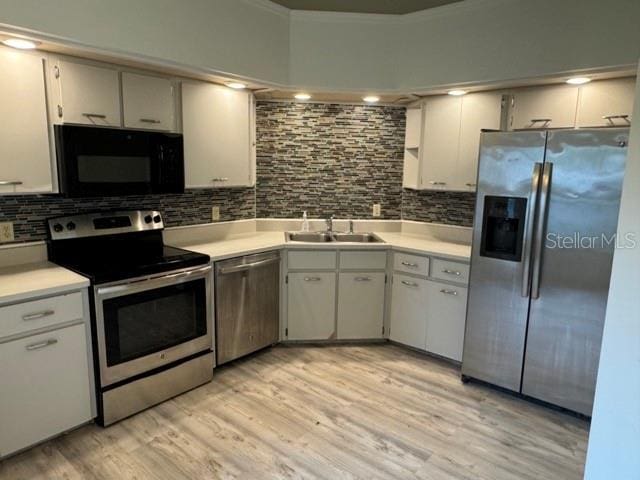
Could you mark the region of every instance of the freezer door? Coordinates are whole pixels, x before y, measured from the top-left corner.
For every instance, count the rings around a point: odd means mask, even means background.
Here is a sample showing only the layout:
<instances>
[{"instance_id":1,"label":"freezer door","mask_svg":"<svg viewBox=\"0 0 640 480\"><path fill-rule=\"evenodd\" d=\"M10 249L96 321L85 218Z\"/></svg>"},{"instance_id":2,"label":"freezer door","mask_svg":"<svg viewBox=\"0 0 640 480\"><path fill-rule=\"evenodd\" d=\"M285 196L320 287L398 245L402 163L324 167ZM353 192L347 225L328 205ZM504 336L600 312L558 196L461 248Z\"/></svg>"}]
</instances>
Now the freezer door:
<instances>
[{"instance_id":1,"label":"freezer door","mask_svg":"<svg viewBox=\"0 0 640 480\"><path fill-rule=\"evenodd\" d=\"M467 314L462 370L463 375L485 381L515 391L520 390L529 300L530 236L533 228L539 176L544 158L546 132L486 132L481 135L480 156Z\"/></svg>"},{"instance_id":2,"label":"freezer door","mask_svg":"<svg viewBox=\"0 0 640 480\"><path fill-rule=\"evenodd\" d=\"M546 187L548 188L546 222L538 222L540 245L534 245L532 293L523 380L522 393L586 415L591 414L614 247L612 240L616 230L627 148L628 128L592 129L550 132L548 138L544 178L540 196L541 210L545 202Z\"/></svg>"}]
</instances>

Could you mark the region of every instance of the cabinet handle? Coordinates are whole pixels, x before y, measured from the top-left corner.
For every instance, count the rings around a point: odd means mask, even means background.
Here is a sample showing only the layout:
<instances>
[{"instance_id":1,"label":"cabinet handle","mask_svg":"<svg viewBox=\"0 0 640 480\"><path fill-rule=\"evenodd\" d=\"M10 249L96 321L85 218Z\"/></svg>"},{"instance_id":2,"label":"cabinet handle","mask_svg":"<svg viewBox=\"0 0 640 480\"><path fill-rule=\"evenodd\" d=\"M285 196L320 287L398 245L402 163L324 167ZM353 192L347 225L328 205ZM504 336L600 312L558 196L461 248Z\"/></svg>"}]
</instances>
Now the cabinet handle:
<instances>
[{"instance_id":1,"label":"cabinet handle","mask_svg":"<svg viewBox=\"0 0 640 480\"><path fill-rule=\"evenodd\" d=\"M5 186L17 185L21 185L24 183L21 181L0 181L0 185Z\"/></svg>"},{"instance_id":2,"label":"cabinet handle","mask_svg":"<svg viewBox=\"0 0 640 480\"><path fill-rule=\"evenodd\" d=\"M414 282L410 282L403 280L402 279L401 283L407 286L413 287L417 287L419 286L418 284Z\"/></svg>"},{"instance_id":3,"label":"cabinet handle","mask_svg":"<svg viewBox=\"0 0 640 480\"><path fill-rule=\"evenodd\" d=\"M107 116L103 114L91 113L82 113L82 115L87 117L89 118L93 118L106 119L107 117Z\"/></svg>"},{"instance_id":4,"label":"cabinet handle","mask_svg":"<svg viewBox=\"0 0 640 480\"><path fill-rule=\"evenodd\" d=\"M532 124L538 123L540 122L549 123L553 120L550 118L538 118L536 119L532 119L530 120Z\"/></svg>"},{"instance_id":5,"label":"cabinet handle","mask_svg":"<svg viewBox=\"0 0 640 480\"><path fill-rule=\"evenodd\" d=\"M58 340L52 338L41 342L28 345L24 348L29 351L35 350L47 347L58 343Z\"/></svg>"},{"instance_id":6,"label":"cabinet handle","mask_svg":"<svg viewBox=\"0 0 640 480\"><path fill-rule=\"evenodd\" d=\"M309 282L317 282L321 281L321 278L319 277L304 277L304 281Z\"/></svg>"},{"instance_id":7,"label":"cabinet handle","mask_svg":"<svg viewBox=\"0 0 640 480\"><path fill-rule=\"evenodd\" d=\"M475 183L465 183L466 186L471 187L475 187L478 185Z\"/></svg>"},{"instance_id":8,"label":"cabinet handle","mask_svg":"<svg viewBox=\"0 0 640 480\"><path fill-rule=\"evenodd\" d=\"M401 263L404 267L405 266L413 268L417 268L419 264L407 262L406 261L402 261Z\"/></svg>"},{"instance_id":9,"label":"cabinet handle","mask_svg":"<svg viewBox=\"0 0 640 480\"><path fill-rule=\"evenodd\" d=\"M225 182L229 180L228 177L216 177L218 178L214 178L210 181L215 182Z\"/></svg>"},{"instance_id":10,"label":"cabinet handle","mask_svg":"<svg viewBox=\"0 0 640 480\"><path fill-rule=\"evenodd\" d=\"M454 290L443 289L439 291L444 294L449 295L457 296L458 294L458 292Z\"/></svg>"},{"instance_id":11,"label":"cabinet handle","mask_svg":"<svg viewBox=\"0 0 640 480\"><path fill-rule=\"evenodd\" d=\"M145 123L156 124L158 124L163 123L159 120L147 118L140 118L139 121Z\"/></svg>"},{"instance_id":12,"label":"cabinet handle","mask_svg":"<svg viewBox=\"0 0 640 480\"><path fill-rule=\"evenodd\" d=\"M614 119L623 119L627 121L629 121L629 115L627 114L623 114L621 115L606 115L602 117L603 119L611 121Z\"/></svg>"},{"instance_id":13,"label":"cabinet handle","mask_svg":"<svg viewBox=\"0 0 640 480\"><path fill-rule=\"evenodd\" d=\"M460 276L461 274L461 272L460 271L456 271L447 269L443 269L442 272L443 273L450 275Z\"/></svg>"},{"instance_id":14,"label":"cabinet handle","mask_svg":"<svg viewBox=\"0 0 640 480\"><path fill-rule=\"evenodd\" d=\"M434 185L446 185L446 182L436 181L430 181L429 184Z\"/></svg>"},{"instance_id":15,"label":"cabinet handle","mask_svg":"<svg viewBox=\"0 0 640 480\"><path fill-rule=\"evenodd\" d=\"M355 277L354 281L355 280L357 282L367 282L372 280L371 277Z\"/></svg>"},{"instance_id":16,"label":"cabinet handle","mask_svg":"<svg viewBox=\"0 0 640 480\"><path fill-rule=\"evenodd\" d=\"M25 322L26 321L34 320L53 315L55 314L55 310L46 310L44 311L28 314L23 315L22 318Z\"/></svg>"}]
</instances>

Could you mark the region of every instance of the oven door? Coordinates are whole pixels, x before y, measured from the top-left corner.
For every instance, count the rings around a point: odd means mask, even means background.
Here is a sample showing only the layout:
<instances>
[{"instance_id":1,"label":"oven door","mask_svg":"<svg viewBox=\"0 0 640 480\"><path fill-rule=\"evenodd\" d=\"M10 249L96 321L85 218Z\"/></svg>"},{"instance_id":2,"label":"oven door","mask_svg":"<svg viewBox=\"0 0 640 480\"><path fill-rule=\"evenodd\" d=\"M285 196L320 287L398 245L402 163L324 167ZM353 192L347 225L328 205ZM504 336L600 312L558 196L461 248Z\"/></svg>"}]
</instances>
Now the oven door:
<instances>
[{"instance_id":1,"label":"oven door","mask_svg":"<svg viewBox=\"0 0 640 480\"><path fill-rule=\"evenodd\" d=\"M211 305L211 266L181 270L156 276L96 286L94 290L97 336L101 386L104 387L212 348L213 336Z\"/></svg>"}]
</instances>

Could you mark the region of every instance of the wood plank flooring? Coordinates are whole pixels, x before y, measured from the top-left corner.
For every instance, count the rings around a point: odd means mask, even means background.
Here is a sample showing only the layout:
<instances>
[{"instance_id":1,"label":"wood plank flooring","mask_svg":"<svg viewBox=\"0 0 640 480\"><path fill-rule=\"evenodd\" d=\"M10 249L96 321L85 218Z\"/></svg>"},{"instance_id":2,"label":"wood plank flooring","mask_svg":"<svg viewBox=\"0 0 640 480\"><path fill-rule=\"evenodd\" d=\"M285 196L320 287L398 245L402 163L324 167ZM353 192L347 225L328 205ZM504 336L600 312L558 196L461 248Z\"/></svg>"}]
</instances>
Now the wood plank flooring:
<instances>
[{"instance_id":1,"label":"wood plank flooring","mask_svg":"<svg viewBox=\"0 0 640 480\"><path fill-rule=\"evenodd\" d=\"M461 384L457 367L390 344L345 346L279 346L216 370L213 382L105 429L90 424L0 463L0 479L9 479L248 479L305 478L340 479L532 479L582 479L589 423L476 384Z\"/></svg>"}]
</instances>

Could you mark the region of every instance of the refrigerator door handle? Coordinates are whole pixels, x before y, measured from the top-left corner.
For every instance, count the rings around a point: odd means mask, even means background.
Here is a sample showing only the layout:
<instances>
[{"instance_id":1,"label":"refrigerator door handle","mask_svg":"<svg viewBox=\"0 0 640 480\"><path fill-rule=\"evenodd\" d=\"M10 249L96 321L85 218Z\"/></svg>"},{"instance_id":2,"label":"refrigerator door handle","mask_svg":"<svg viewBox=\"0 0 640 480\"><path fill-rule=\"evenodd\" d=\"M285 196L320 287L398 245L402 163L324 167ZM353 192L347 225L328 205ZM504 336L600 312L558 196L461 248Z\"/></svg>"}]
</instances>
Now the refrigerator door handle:
<instances>
[{"instance_id":1,"label":"refrigerator door handle","mask_svg":"<svg viewBox=\"0 0 640 480\"><path fill-rule=\"evenodd\" d=\"M525 229L523 251L523 257L522 288L521 297L528 297L530 293L531 281L531 257L535 220L535 214L538 201L538 194L541 174L543 166L542 162L537 162L534 166L531 181L531 188L529 196Z\"/></svg>"},{"instance_id":2,"label":"refrigerator door handle","mask_svg":"<svg viewBox=\"0 0 640 480\"><path fill-rule=\"evenodd\" d=\"M540 191L540 203L538 217L535 234L533 250L533 266L531 296L532 299L538 299L540 292L540 282L543 246L545 241L546 222L549 199L549 193L551 182L553 163L549 162L545 162L543 167L542 180Z\"/></svg>"}]
</instances>

